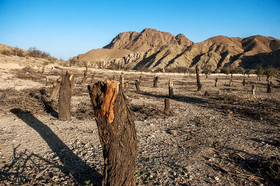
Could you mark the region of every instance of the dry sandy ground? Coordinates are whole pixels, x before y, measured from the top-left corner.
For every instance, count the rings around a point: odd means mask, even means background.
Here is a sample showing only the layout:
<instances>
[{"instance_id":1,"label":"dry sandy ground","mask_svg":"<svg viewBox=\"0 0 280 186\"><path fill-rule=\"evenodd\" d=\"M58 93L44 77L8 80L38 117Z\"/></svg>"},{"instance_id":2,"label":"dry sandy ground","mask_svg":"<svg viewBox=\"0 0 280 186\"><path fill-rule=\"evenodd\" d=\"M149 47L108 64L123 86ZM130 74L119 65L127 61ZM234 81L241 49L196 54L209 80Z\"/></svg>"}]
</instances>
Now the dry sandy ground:
<instances>
[{"instance_id":1,"label":"dry sandy ground","mask_svg":"<svg viewBox=\"0 0 280 186\"><path fill-rule=\"evenodd\" d=\"M195 76L180 74L159 74L159 87L152 88L154 74L136 73L124 73L125 80L129 85L125 92L126 96L131 100L130 107L133 112L137 129L139 151L135 175L137 185L200 185L204 184L235 185L275 185L279 184L280 112L280 98L279 83L273 79L274 86L271 94L266 94L266 84L265 80L258 82L255 77L245 77L248 85L242 86L243 76L234 77L233 86L227 86L229 79L225 76L219 76L219 87L213 87L216 76L212 75L207 79L201 75L203 91L196 92ZM66 68L50 70L54 66L47 66L43 75L41 67L25 68L15 62L13 66L6 62L0 64L0 164L0 184L44 184L51 185L56 184L101 185L103 165L102 151L99 141L96 124L89 99L86 85L80 85L84 68L78 68L74 70L76 74L75 79L76 84L72 101L72 121L58 121L57 116L57 100L52 102L42 99L44 94L49 95L51 88L51 83L46 83L46 78L52 83ZM172 113L168 116L163 112L164 104L164 99L168 94L168 82L170 78L174 81L174 88L175 97L170 100ZM90 69L89 73L94 74L94 82L104 79L121 73L107 70ZM141 92L137 93L134 86L134 81L142 75ZM257 82L257 91L255 96L251 95L251 82ZM209 95L204 95L206 89ZM91 81L90 77L87 82Z\"/></svg>"}]
</instances>

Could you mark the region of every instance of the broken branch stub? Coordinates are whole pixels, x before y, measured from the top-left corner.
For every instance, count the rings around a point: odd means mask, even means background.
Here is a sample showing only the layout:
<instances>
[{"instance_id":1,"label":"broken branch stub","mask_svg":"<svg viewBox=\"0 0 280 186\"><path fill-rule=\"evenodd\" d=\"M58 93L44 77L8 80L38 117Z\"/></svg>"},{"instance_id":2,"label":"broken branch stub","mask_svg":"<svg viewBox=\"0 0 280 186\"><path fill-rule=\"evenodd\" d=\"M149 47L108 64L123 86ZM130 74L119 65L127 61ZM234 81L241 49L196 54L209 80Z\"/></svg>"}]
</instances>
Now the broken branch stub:
<instances>
[{"instance_id":1,"label":"broken branch stub","mask_svg":"<svg viewBox=\"0 0 280 186\"><path fill-rule=\"evenodd\" d=\"M134 175L136 166L137 150L137 139L135 126L130 109L128 108L127 101L123 93L122 88L119 84L119 82L108 79L106 82L99 82L89 85L88 88L98 128L99 136L103 151L104 165L104 170L103 185L135 185Z\"/></svg>"}]
</instances>

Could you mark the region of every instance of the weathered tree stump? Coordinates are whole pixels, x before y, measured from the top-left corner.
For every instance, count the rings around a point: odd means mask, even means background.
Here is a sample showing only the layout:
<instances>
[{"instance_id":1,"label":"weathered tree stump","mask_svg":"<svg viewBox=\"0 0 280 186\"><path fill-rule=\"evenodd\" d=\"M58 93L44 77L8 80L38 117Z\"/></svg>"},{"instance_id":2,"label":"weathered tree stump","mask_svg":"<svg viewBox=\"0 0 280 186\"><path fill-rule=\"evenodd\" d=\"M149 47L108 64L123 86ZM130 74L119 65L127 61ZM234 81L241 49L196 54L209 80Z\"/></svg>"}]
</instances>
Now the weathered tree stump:
<instances>
[{"instance_id":1,"label":"weathered tree stump","mask_svg":"<svg viewBox=\"0 0 280 186\"><path fill-rule=\"evenodd\" d=\"M272 87L272 82L270 80L267 84L267 93L271 93Z\"/></svg>"},{"instance_id":2,"label":"weathered tree stump","mask_svg":"<svg viewBox=\"0 0 280 186\"><path fill-rule=\"evenodd\" d=\"M231 77L229 82L229 86L232 86L233 78Z\"/></svg>"},{"instance_id":3,"label":"weathered tree stump","mask_svg":"<svg viewBox=\"0 0 280 186\"><path fill-rule=\"evenodd\" d=\"M108 80L105 82L99 82L89 85L88 87L93 107L98 128L99 136L103 151L104 165L104 173L102 185L128 185L126 186L135 185L135 180L134 176L135 172L137 155L137 136L134 121L121 87L117 81Z\"/></svg>"},{"instance_id":4,"label":"weathered tree stump","mask_svg":"<svg viewBox=\"0 0 280 186\"><path fill-rule=\"evenodd\" d=\"M140 81L139 80L135 80L136 91L139 92L140 92Z\"/></svg>"},{"instance_id":5,"label":"weathered tree stump","mask_svg":"<svg viewBox=\"0 0 280 186\"><path fill-rule=\"evenodd\" d=\"M197 85L197 91L200 91L202 89L202 85L200 81L199 70L198 64L196 67L196 71Z\"/></svg>"},{"instance_id":6,"label":"weathered tree stump","mask_svg":"<svg viewBox=\"0 0 280 186\"><path fill-rule=\"evenodd\" d=\"M256 91L256 85L252 85L252 95L255 95Z\"/></svg>"},{"instance_id":7,"label":"weathered tree stump","mask_svg":"<svg viewBox=\"0 0 280 186\"><path fill-rule=\"evenodd\" d=\"M155 77L154 78L153 83L153 87L157 87L158 85L158 76L157 76Z\"/></svg>"},{"instance_id":8,"label":"weathered tree stump","mask_svg":"<svg viewBox=\"0 0 280 186\"><path fill-rule=\"evenodd\" d=\"M95 75L93 73L91 80L91 84L94 83L94 77Z\"/></svg>"},{"instance_id":9,"label":"weathered tree stump","mask_svg":"<svg viewBox=\"0 0 280 186\"><path fill-rule=\"evenodd\" d=\"M60 84L62 80L62 77L59 77L56 82L53 83L53 86L49 99L52 100L56 98L59 92L60 88Z\"/></svg>"},{"instance_id":10,"label":"weathered tree stump","mask_svg":"<svg viewBox=\"0 0 280 186\"><path fill-rule=\"evenodd\" d=\"M60 88L59 97L59 120L63 120L63 121L72 119L71 118L71 112L70 114L71 104L72 91L74 84L74 72L68 70L62 80Z\"/></svg>"},{"instance_id":11,"label":"weathered tree stump","mask_svg":"<svg viewBox=\"0 0 280 186\"><path fill-rule=\"evenodd\" d=\"M242 84L243 84L244 87L246 85L246 81L244 77Z\"/></svg>"},{"instance_id":12,"label":"weathered tree stump","mask_svg":"<svg viewBox=\"0 0 280 186\"><path fill-rule=\"evenodd\" d=\"M169 81L169 98L171 98L171 100L174 96L173 85L173 83L170 79Z\"/></svg>"},{"instance_id":13,"label":"weathered tree stump","mask_svg":"<svg viewBox=\"0 0 280 186\"><path fill-rule=\"evenodd\" d=\"M165 104L164 110L165 114L169 115L170 113L170 100L167 98L165 98L164 101L164 106Z\"/></svg>"},{"instance_id":14,"label":"weathered tree stump","mask_svg":"<svg viewBox=\"0 0 280 186\"><path fill-rule=\"evenodd\" d=\"M215 87L217 87L218 83L218 78L216 78L215 81Z\"/></svg>"},{"instance_id":15,"label":"weathered tree stump","mask_svg":"<svg viewBox=\"0 0 280 186\"><path fill-rule=\"evenodd\" d=\"M119 81L122 87L123 89L125 85L125 84L123 75L120 75L120 77Z\"/></svg>"},{"instance_id":16,"label":"weathered tree stump","mask_svg":"<svg viewBox=\"0 0 280 186\"><path fill-rule=\"evenodd\" d=\"M87 65L86 67L86 71L85 69L83 80L82 78L81 84L85 84L86 81L88 77L87 75L88 69Z\"/></svg>"}]
</instances>

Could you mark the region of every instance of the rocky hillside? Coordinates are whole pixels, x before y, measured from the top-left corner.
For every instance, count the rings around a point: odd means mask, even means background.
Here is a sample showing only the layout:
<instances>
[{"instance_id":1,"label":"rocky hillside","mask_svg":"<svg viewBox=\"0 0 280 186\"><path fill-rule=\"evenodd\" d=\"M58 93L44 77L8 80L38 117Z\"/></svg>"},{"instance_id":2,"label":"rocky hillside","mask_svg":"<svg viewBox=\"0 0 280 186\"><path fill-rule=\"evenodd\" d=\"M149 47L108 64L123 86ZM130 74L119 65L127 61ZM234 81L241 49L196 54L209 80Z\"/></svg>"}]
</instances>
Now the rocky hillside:
<instances>
[{"instance_id":1,"label":"rocky hillside","mask_svg":"<svg viewBox=\"0 0 280 186\"><path fill-rule=\"evenodd\" d=\"M104 47L104 48L111 49L124 49L131 50L137 52L144 52L152 48L160 48L161 46L173 44L184 45L189 46L193 44L193 42L191 41L182 34L177 35L176 37L171 34L167 32L161 32L157 30L149 28L145 28L142 32L139 33L135 32L127 32L121 33L112 40L111 43Z\"/></svg>"},{"instance_id":2,"label":"rocky hillside","mask_svg":"<svg viewBox=\"0 0 280 186\"><path fill-rule=\"evenodd\" d=\"M265 67L280 67L280 40L271 37L267 37L259 35L244 38L220 36L213 37L198 43L194 43L182 34L175 36L169 33L159 31L154 29L146 28L141 33L133 32L126 32L118 34L112 41L112 42L102 49L93 50L83 55L78 56L79 61L84 61L91 62L92 66L107 67L113 64L115 65L119 65L136 70L143 69L143 68L151 70L185 68L192 68L196 65L198 65L202 68L206 68L217 72L221 71L223 68L228 67L233 69L239 66L248 69L253 69L261 65ZM94 54L103 49L102 55L96 55ZM117 51L119 51L118 55L111 55ZM103 61L101 65L95 61Z\"/></svg>"}]
</instances>

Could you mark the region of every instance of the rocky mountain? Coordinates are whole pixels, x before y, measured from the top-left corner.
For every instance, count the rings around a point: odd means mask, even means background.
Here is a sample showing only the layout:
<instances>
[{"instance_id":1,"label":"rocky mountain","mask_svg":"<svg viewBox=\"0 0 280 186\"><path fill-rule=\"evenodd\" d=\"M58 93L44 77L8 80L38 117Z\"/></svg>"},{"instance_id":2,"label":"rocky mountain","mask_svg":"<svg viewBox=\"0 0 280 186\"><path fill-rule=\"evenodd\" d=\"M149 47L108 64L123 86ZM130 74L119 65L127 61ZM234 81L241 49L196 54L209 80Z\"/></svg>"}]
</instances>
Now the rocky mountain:
<instances>
[{"instance_id":1,"label":"rocky mountain","mask_svg":"<svg viewBox=\"0 0 280 186\"><path fill-rule=\"evenodd\" d=\"M150 70L183 68L194 68L194 66L198 65L202 68L206 68L212 71L220 72L223 68L228 67L233 69L240 66L244 68L256 68L261 65L265 67L280 67L280 40L271 37L267 37L259 35L244 38L220 36L213 37L198 43L194 43L182 34L175 36L169 33L159 31L154 29L146 28L141 33L133 32L126 32L118 34L112 41L112 42L102 49L93 50L85 54L78 56L79 61L93 61L97 59L102 62L103 67L107 67L113 64L121 65L134 70L146 68ZM103 51L102 55L95 55L101 50ZM100 62L98 66L95 62L91 63L97 66L101 67ZM118 55L114 55L111 53L118 53Z\"/></svg>"},{"instance_id":2,"label":"rocky mountain","mask_svg":"<svg viewBox=\"0 0 280 186\"><path fill-rule=\"evenodd\" d=\"M144 52L152 48L160 48L161 46L173 44L184 45L190 46L194 43L192 42L182 34L177 35L176 37L171 34L167 32L161 32L157 30L149 28L145 28L142 32L139 33L135 32L127 32L121 33L111 41L112 42L103 48L112 49L116 49L114 48L122 49L126 49L131 50L137 52Z\"/></svg>"}]
</instances>

